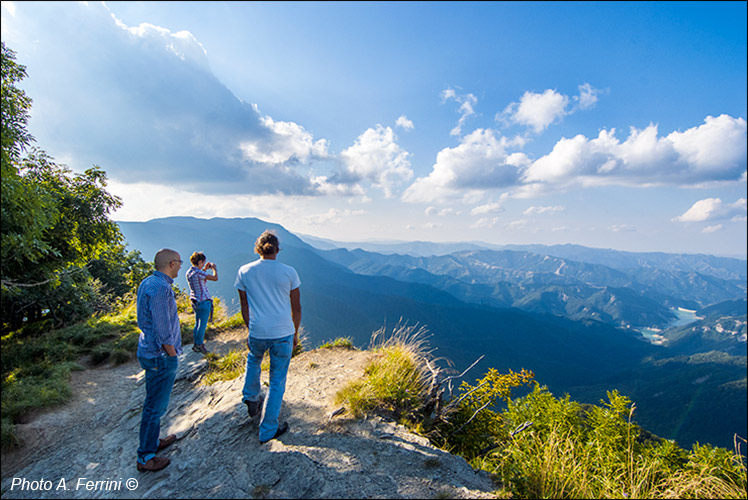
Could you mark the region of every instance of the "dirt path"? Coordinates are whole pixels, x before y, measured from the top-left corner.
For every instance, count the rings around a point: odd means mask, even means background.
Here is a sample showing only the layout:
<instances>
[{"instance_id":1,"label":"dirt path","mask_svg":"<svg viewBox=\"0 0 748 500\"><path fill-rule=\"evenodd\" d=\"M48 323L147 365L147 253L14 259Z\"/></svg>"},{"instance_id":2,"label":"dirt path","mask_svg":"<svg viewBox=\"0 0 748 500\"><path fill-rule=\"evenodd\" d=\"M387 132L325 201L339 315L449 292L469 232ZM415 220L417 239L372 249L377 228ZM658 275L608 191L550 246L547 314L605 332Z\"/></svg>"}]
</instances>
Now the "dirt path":
<instances>
[{"instance_id":1,"label":"dirt path","mask_svg":"<svg viewBox=\"0 0 748 500\"><path fill-rule=\"evenodd\" d=\"M135 454L144 389L142 371L135 360L117 367L92 369L72 374L73 397L67 405L39 414L16 428L26 446L2 457L2 498L444 498L493 498L494 486L486 475L474 472L464 460L432 447L427 440L380 418L357 420L332 416L334 395L346 382L361 376L375 353L341 348L320 349L299 354L291 363L281 419L289 421L291 429L285 436L260 446L256 424L249 421L240 395L244 377L208 386L196 384L206 362L188 346L180 362L180 367L167 414L162 418L163 433L177 433L179 441L163 452L173 463L159 473L138 473L135 468ZM246 345L242 330L227 332L207 343L211 349L221 354ZM23 481L39 487L35 490L17 485ZM98 482L86 490L86 481Z\"/></svg>"}]
</instances>

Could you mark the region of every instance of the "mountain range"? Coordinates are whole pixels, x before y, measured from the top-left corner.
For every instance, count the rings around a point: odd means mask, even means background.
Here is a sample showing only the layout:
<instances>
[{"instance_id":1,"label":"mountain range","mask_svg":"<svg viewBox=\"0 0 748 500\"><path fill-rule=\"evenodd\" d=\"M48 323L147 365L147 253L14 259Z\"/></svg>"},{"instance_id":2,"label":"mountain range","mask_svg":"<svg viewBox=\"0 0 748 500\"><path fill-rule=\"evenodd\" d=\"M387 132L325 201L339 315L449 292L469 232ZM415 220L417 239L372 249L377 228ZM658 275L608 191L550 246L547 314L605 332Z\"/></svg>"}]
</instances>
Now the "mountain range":
<instances>
[{"instance_id":1,"label":"mountain range","mask_svg":"<svg viewBox=\"0 0 748 500\"><path fill-rule=\"evenodd\" d=\"M403 322L427 327L434 354L461 371L482 355L486 356L471 372L476 378L492 367L504 372L526 368L535 372L537 381L559 395L566 392L581 402L599 403L607 390L618 389L637 403L638 421L648 430L686 445L698 441L731 448L734 434L746 436L746 261L705 255L639 254L566 245L495 248L469 243L455 245L451 253L445 244L380 244L380 251L342 248L344 244L294 235L279 225L252 218L206 220L187 217L172 217L144 222L118 222L129 245L149 260L159 248L169 247L179 251L186 263L192 251L201 250L218 265L219 281L209 283L210 291L236 313L238 296L233 286L238 267L257 258L252 251L256 237L267 228L277 231L281 244L280 260L296 268L302 280L303 325L311 346L340 337L350 337L357 346L366 347L373 331ZM672 328L678 307L696 312L698 323ZM641 333L641 327L656 329L665 340L664 345L651 344ZM186 281L182 275L177 284L186 289Z\"/></svg>"}]
</instances>

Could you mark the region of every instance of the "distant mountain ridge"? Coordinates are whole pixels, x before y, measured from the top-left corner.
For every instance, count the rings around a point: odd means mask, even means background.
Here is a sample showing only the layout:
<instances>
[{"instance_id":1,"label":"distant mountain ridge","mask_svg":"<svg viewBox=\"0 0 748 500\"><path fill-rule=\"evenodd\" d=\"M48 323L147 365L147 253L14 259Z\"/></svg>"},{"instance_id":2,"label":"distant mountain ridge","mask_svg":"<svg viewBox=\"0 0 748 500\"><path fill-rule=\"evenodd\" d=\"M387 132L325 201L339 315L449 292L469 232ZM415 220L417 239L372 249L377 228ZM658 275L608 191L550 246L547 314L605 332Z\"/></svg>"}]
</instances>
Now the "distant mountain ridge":
<instances>
[{"instance_id":1,"label":"distant mountain ridge","mask_svg":"<svg viewBox=\"0 0 748 500\"><path fill-rule=\"evenodd\" d=\"M706 361L693 364L676 357L669 363L655 363L691 351L671 352L666 347L649 344L636 332L612 326L633 316L650 325L669 321L670 307L702 309L703 304L684 295L674 297L670 288L691 288L703 296L740 295L740 283L713 276L651 268L654 282L646 282L647 275L603 265L512 250L473 249L435 257L418 257L336 249L323 252L278 225L252 218L207 220L187 217L173 217L143 222L119 222L128 243L150 261L158 248L169 247L179 251L186 263L191 252L201 250L218 265L220 281L209 284L209 290L236 311L238 294L233 286L237 268L259 257L252 253L255 239L264 229L275 229L279 235L282 249L278 259L297 268L302 281L303 324L311 346L339 337L350 337L357 346L367 347L371 333L385 325L391 327L401 320L428 326L435 355L451 360L461 370L483 354L485 358L475 369L482 372L491 366L503 372L525 368L535 371L537 380L557 394L568 392L582 402L598 403L607 390L620 388L635 401L647 401L638 407L640 423L654 432L687 445L695 440L731 447L733 432L744 433L746 426L745 355L731 354L698 358ZM706 397L719 394L725 417L717 428L708 423L715 401ZM670 398L652 397L647 386L659 394L669 386L678 388ZM709 261L718 272L732 273L731 262ZM689 401L688 413L678 418L677 407ZM670 378L682 374L694 382L674 383ZM185 265L176 283L186 289ZM692 344L699 349L713 345L708 342Z\"/></svg>"},{"instance_id":2,"label":"distant mountain ridge","mask_svg":"<svg viewBox=\"0 0 748 500\"><path fill-rule=\"evenodd\" d=\"M740 279L741 268L730 259L718 259L709 267L716 274L732 276L728 279L698 273L649 267L625 269L516 250L482 250L460 251L446 255L425 257L391 254L386 255L360 250L318 250L323 257L343 265L360 274L389 276L399 280L428 284L449 292L462 300L500 307L516 307L528 311L554 314L575 319L593 319L617 326L637 326L664 327L675 319L672 308L677 307L697 308L745 296L745 278ZM673 262L680 260L680 255L662 259L666 268L675 269Z\"/></svg>"}]
</instances>

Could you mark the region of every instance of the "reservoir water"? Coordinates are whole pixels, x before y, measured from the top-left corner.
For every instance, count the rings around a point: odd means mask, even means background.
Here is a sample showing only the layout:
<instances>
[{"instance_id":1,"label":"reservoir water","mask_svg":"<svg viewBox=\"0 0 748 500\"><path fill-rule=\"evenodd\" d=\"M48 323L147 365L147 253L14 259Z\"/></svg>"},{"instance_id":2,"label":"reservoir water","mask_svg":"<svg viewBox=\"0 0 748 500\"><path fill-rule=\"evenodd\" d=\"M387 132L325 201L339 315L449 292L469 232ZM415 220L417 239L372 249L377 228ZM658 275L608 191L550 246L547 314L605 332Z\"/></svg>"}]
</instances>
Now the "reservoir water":
<instances>
[{"instance_id":1,"label":"reservoir water","mask_svg":"<svg viewBox=\"0 0 748 500\"><path fill-rule=\"evenodd\" d=\"M680 308L673 308L672 311L678 317L665 327L665 329L675 327L684 326L699 320L703 318L697 316L696 311ZM660 333L664 330L641 327L634 328L639 331L644 337L648 339L651 343L661 345L666 342L666 338Z\"/></svg>"}]
</instances>

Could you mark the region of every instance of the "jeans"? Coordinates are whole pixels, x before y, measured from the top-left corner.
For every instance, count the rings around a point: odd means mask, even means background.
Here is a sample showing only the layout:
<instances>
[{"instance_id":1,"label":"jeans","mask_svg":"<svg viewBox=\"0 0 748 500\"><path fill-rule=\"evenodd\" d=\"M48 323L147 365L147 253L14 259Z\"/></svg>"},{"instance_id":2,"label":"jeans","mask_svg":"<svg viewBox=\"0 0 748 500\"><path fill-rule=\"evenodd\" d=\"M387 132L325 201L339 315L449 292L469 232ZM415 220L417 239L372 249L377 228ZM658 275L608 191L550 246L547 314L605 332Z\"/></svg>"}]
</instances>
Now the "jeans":
<instances>
[{"instance_id":1,"label":"jeans","mask_svg":"<svg viewBox=\"0 0 748 500\"><path fill-rule=\"evenodd\" d=\"M195 310L196 320L193 332L194 345L200 345L204 343L204 337L212 308L212 300L198 301Z\"/></svg>"},{"instance_id":2,"label":"jeans","mask_svg":"<svg viewBox=\"0 0 748 500\"><path fill-rule=\"evenodd\" d=\"M250 350L248 354L244 388L242 392L244 401L258 401L261 395L260 379L261 371L261 363L265 352L269 350L270 358L269 388L267 397L264 406L264 413L260 424L259 433L260 442L272 439L280 426L278 420L285 388L287 374L292 354L294 334L286 337L275 339L255 339L250 337L248 342Z\"/></svg>"},{"instance_id":3,"label":"jeans","mask_svg":"<svg viewBox=\"0 0 748 500\"><path fill-rule=\"evenodd\" d=\"M138 461L143 464L155 456L159 444L160 426L160 420L167 409L178 366L178 357L163 356L155 358L146 358L138 357L138 361L145 372L146 394L141 418L140 433L140 442L138 450Z\"/></svg>"}]
</instances>

